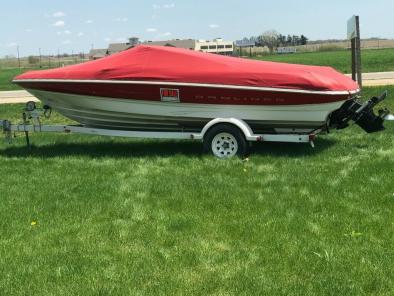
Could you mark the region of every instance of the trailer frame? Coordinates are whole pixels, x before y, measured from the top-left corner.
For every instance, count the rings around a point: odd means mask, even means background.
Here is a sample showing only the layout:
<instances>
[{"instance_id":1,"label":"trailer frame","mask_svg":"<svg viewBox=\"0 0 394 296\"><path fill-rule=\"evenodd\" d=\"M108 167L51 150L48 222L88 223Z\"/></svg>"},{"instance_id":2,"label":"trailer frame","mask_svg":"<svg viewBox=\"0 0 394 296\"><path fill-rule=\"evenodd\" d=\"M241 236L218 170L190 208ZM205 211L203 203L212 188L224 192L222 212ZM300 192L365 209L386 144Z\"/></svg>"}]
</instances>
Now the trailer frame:
<instances>
[{"instance_id":1,"label":"trailer frame","mask_svg":"<svg viewBox=\"0 0 394 296\"><path fill-rule=\"evenodd\" d=\"M294 133L264 134L255 134L250 127L244 120L235 118L216 118L207 123L200 132L187 132L183 131L179 132L167 131L148 131L128 130L106 129L83 126L84 125L52 125L42 124L42 117L50 118L51 110L47 109L38 109L34 102L28 102L22 114L22 123L14 124L8 120L0 120L0 127L3 131L8 142L12 143L12 134L21 133L25 133L26 143L30 149L30 133L52 132L63 133L71 133L91 135L116 137L137 138L195 140L204 141L205 136L212 127L225 124L237 127L243 134L247 142L275 142L298 143L308 143L314 148L314 141L318 133L322 132L324 129L318 129L307 133L295 130Z\"/></svg>"}]
</instances>

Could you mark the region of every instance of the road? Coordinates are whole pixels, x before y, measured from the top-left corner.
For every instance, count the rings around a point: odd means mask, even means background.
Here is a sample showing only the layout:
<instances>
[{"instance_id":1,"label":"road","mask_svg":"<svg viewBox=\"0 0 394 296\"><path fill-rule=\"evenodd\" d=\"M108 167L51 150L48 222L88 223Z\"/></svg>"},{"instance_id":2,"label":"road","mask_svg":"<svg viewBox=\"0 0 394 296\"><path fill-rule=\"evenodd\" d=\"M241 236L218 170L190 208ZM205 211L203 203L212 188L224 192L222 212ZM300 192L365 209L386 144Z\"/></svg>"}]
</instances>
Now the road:
<instances>
[{"instance_id":1,"label":"road","mask_svg":"<svg viewBox=\"0 0 394 296\"><path fill-rule=\"evenodd\" d=\"M20 103L25 103L29 101L38 101L37 99L26 91L22 90L17 90L19 91L1 91L0 94L0 104Z\"/></svg>"},{"instance_id":2,"label":"road","mask_svg":"<svg viewBox=\"0 0 394 296\"><path fill-rule=\"evenodd\" d=\"M373 73L363 73L363 86L377 86L394 85L394 72L377 72ZM352 75L348 75L346 76L350 76Z\"/></svg>"},{"instance_id":3,"label":"road","mask_svg":"<svg viewBox=\"0 0 394 296\"><path fill-rule=\"evenodd\" d=\"M363 73L363 86L375 86L394 85L394 72L379 72L375 73ZM18 91L0 91L0 104L21 103L25 103L29 101L38 101L37 99L27 92L23 90ZM347 75L350 76L352 75Z\"/></svg>"}]
</instances>

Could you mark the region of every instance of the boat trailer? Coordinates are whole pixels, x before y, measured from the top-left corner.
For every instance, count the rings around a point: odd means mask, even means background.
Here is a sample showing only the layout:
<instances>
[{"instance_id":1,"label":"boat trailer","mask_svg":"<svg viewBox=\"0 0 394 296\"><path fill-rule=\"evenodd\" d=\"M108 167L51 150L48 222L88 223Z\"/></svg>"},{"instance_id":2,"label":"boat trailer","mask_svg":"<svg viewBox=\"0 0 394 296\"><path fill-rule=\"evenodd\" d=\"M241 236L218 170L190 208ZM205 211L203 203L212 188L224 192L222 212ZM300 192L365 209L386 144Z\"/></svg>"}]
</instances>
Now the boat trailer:
<instances>
[{"instance_id":1,"label":"boat trailer","mask_svg":"<svg viewBox=\"0 0 394 296\"><path fill-rule=\"evenodd\" d=\"M95 128L79 125L48 125L42 124L42 117L49 118L52 111L50 107L37 108L35 102L31 101L26 104L22 114L22 123L14 124L7 120L0 120L0 127L3 131L7 142L11 143L13 137L16 137L16 133L24 133L26 141L27 147L31 148L29 133L34 132L52 132L73 133L103 136L134 138L173 139L184 139L199 140L203 141L205 150L210 150L216 156L220 158L227 158L236 155L244 155L248 153L248 142L274 142L297 143L309 143L313 148L315 138L319 133L330 130L330 128L342 129L348 127L351 120L369 133L376 132L384 129L383 124L384 120L394 120L394 116L386 109L379 111L379 115L375 115L373 109L376 105L384 100L387 95L387 91L380 96L372 98L364 103L356 98L348 101L338 110L331 114L327 126L311 131L293 129L287 133L284 132L275 134L255 134L247 123L241 119L233 118L216 118L207 123L201 132L142 131L119 130Z\"/></svg>"},{"instance_id":2,"label":"boat trailer","mask_svg":"<svg viewBox=\"0 0 394 296\"><path fill-rule=\"evenodd\" d=\"M246 142L276 142L299 143L309 143L313 148L316 135L322 131L319 129L309 133L277 134L255 134L246 122L240 119L232 118L217 118L212 120L199 132L146 131L139 131L121 130L94 128L81 125L48 125L42 123L42 118L49 118L51 114L51 109L45 105L44 108L37 108L34 101L28 102L23 110L21 123L15 124L8 120L0 120L0 127L5 135L6 141L11 144L13 139L17 133L24 133L27 147L31 149L30 133L47 132L73 133L102 136L134 138L171 139L198 140L205 141L207 137L211 134L213 129L222 126L225 130L230 129L227 133L220 130L222 135L217 140L221 146L214 155L222 158L234 156L241 145L238 138L231 135L231 129L238 128Z\"/></svg>"}]
</instances>

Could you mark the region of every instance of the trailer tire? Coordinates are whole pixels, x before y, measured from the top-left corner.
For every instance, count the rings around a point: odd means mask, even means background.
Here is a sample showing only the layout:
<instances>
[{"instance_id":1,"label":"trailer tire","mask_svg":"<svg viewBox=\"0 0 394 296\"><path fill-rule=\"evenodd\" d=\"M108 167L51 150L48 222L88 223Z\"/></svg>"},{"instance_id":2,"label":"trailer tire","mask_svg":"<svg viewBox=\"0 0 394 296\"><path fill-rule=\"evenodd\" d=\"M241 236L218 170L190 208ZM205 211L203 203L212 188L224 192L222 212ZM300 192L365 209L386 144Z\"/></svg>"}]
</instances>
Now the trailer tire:
<instances>
[{"instance_id":1,"label":"trailer tire","mask_svg":"<svg viewBox=\"0 0 394 296\"><path fill-rule=\"evenodd\" d=\"M217 124L208 130L204 137L203 143L204 145L204 150L211 153L215 156L219 158L230 158L236 155L240 157L244 157L248 154L249 150L249 146L242 131L237 127L231 124Z\"/></svg>"}]
</instances>

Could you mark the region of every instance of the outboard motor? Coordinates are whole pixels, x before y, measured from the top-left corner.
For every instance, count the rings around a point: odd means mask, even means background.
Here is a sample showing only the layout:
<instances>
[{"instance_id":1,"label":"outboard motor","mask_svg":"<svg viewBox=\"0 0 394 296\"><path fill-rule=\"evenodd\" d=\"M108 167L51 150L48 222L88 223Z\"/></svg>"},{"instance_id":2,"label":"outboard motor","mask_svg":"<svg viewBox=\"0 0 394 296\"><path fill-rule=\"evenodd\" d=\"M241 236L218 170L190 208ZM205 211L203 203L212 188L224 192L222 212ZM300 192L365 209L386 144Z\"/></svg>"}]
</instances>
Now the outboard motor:
<instances>
[{"instance_id":1,"label":"outboard motor","mask_svg":"<svg viewBox=\"0 0 394 296\"><path fill-rule=\"evenodd\" d=\"M383 101L387 96L387 90L383 94L378 97L374 97L364 103L357 98L348 101L339 109L331 114L330 122L330 126L339 129L343 129L349 126L349 122L352 120L364 130L368 133L378 132L384 130L384 126L383 124L385 120L389 116L390 112L387 108L380 110L378 115L376 115L373 109L376 105Z\"/></svg>"}]
</instances>

